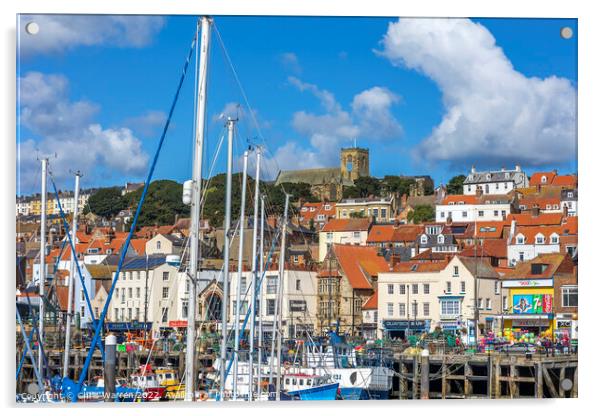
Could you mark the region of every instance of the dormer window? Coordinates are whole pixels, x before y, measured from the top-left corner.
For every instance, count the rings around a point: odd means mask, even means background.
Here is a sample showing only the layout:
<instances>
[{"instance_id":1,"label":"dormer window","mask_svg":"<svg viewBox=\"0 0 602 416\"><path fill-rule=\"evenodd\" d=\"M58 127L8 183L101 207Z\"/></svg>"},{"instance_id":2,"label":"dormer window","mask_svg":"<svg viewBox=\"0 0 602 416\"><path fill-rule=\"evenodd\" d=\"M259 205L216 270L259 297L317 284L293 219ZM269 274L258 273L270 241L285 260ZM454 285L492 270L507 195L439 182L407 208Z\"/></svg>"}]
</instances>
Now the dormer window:
<instances>
[{"instance_id":1,"label":"dormer window","mask_svg":"<svg viewBox=\"0 0 602 416\"><path fill-rule=\"evenodd\" d=\"M558 235L554 233L550 236L550 240L551 244L558 244L559 240L559 239Z\"/></svg>"},{"instance_id":2,"label":"dormer window","mask_svg":"<svg viewBox=\"0 0 602 416\"><path fill-rule=\"evenodd\" d=\"M491 174L488 173L486 176L487 180L490 180L491 178Z\"/></svg>"},{"instance_id":3,"label":"dormer window","mask_svg":"<svg viewBox=\"0 0 602 416\"><path fill-rule=\"evenodd\" d=\"M551 205L549 204L546 205L546 210L550 210L551 209Z\"/></svg>"},{"instance_id":4,"label":"dormer window","mask_svg":"<svg viewBox=\"0 0 602 416\"><path fill-rule=\"evenodd\" d=\"M428 239L427 235L423 234L421 237L421 244L425 245L426 244L428 243Z\"/></svg>"},{"instance_id":5,"label":"dormer window","mask_svg":"<svg viewBox=\"0 0 602 416\"><path fill-rule=\"evenodd\" d=\"M509 173L505 173L505 179L509 179L510 176ZM507 184L504 185L507 186Z\"/></svg>"},{"instance_id":6,"label":"dormer window","mask_svg":"<svg viewBox=\"0 0 602 416\"><path fill-rule=\"evenodd\" d=\"M453 202L449 202L448 205L454 205L456 204L452 201Z\"/></svg>"},{"instance_id":7,"label":"dormer window","mask_svg":"<svg viewBox=\"0 0 602 416\"><path fill-rule=\"evenodd\" d=\"M438 244L444 244L444 236L442 235L438 235Z\"/></svg>"},{"instance_id":8,"label":"dormer window","mask_svg":"<svg viewBox=\"0 0 602 416\"><path fill-rule=\"evenodd\" d=\"M324 206L325 211L326 210L330 210L331 208L332 207L328 204Z\"/></svg>"},{"instance_id":9,"label":"dormer window","mask_svg":"<svg viewBox=\"0 0 602 416\"><path fill-rule=\"evenodd\" d=\"M315 207L310 207L310 212L314 212L315 211Z\"/></svg>"},{"instance_id":10,"label":"dormer window","mask_svg":"<svg viewBox=\"0 0 602 416\"><path fill-rule=\"evenodd\" d=\"M520 235L517 235L516 239L516 243L519 244L523 244L525 243L525 239L523 235L522 234L518 234Z\"/></svg>"},{"instance_id":11,"label":"dormer window","mask_svg":"<svg viewBox=\"0 0 602 416\"><path fill-rule=\"evenodd\" d=\"M568 192L567 195L568 198L572 198L573 196L573 192Z\"/></svg>"},{"instance_id":12,"label":"dormer window","mask_svg":"<svg viewBox=\"0 0 602 416\"><path fill-rule=\"evenodd\" d=\"M306 212L307 211L307 207L303 207L301 210L301 212Z\"/></svg>"},{"instance_id":13,"label":"dormer window","mask_svg":"<svg viewBox=\"0 0 602 416\"><path fill-rule=\"evenodd\" d=\"M544 176L542 176L541 181L542 183L546 183L547 182L547 178L544 174Z\"/></svg>"},{"instance_id":14,"label":"dormer window","mask_svg":"<svg viewBox=\"0 0 602 416\"><path fill-rule=\"evenodd\" d=\"M536 244L544 244L545 240L544 236L541 234L537 234L536 237Z\"/></svg>"}]
</instances>

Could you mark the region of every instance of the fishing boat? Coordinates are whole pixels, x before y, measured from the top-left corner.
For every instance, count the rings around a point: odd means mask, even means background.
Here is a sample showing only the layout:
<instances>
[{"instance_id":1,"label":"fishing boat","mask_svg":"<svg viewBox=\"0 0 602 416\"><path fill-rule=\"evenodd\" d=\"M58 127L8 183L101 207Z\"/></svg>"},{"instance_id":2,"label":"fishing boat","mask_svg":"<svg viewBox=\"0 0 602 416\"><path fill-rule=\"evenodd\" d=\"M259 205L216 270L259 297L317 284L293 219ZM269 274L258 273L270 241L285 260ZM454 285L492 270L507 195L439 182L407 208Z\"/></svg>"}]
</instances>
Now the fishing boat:
<instances>
[{"instance_id":1,"label":"fishing boat","mask_svg":"<svg viewBox=\"0 0 602 416\"><path fill-rule=\"evenodd\" d=\"M283 387L286 395L290 396L292 400L302 400L306 401L321 400L336 400L339 389L339 383L331 383L329 376L321 376L312 374L298 373L291 373L283 376Z\"/></svg>"},{"instance_id":2,"label":"fishing boat","mask_svg":"<svg viewBox=\"0 0 602 416\"><path fill-rule=\"evenodd\" d=\"M185 393L185 388L184 384L180 382L177 372L173 368L169 367L159 367L155 369L155 373L159 383L159 385L165 387L165 391L164 395L165 399L172 400L183 400Z\"/></svg>"},{"instance_id":3,"label":"fishing boat","mask_svg":"<svg viewBox=\"0 0 602 416\"><path fill-rule=\"evenodd\" d=\"M164 397L166 390L166 386L161 385L157 376L150 365L141 365L138 370L130 375L130 383L132 387L142 391L144 401L156 401L160 400Z\"/></svg>"},{"instance_id":4,"label":"fishing boat","mask_svg":"<svg viewBox=\"0 0 602 416\"><path fill-rule=\"evenodd\" d=\"M96 402L105 401L106 395L105 390L104 377L96 377L91 384L83 384L77 396L77 401L90 402ZM127 386L126 380L122 379L117 379L115 389L115 401L122 402L128 402L141 401L143 397L143 391L138 388L134 388ZM73 400L73 396L77 390L76 383L68 378L64 378L62 382L62 396L70 400Z\"/></svg>"}]
</instances>

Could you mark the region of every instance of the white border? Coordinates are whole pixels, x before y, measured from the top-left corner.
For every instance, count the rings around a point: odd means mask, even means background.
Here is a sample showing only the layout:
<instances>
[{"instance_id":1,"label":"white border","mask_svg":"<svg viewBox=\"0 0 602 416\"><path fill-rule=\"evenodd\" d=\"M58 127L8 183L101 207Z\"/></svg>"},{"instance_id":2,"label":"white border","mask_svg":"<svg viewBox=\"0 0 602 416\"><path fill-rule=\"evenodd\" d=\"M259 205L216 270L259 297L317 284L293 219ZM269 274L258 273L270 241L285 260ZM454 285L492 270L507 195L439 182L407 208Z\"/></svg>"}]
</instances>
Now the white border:
<instances>
[{"instance_id":1,"label":"white border","mask_svg":"<svg viewBox=\"0 0 602 416\"><path fill-rule=\"evenodd\" d=\"M581 411L586 415L598 396L600 356L595 354L600 332L597 303L602 292L599 261L594 257L599 249L600 153L600 107L602 66L600 56L602 33L602 17L594 1L543 1L507 0L489 1L467 0L431 0L409 1L373 0L362 2L335 0L257 1L245 0L170 0L85 0L5 0L0 3L3 34L1 75L3 97L0 110L4 127L2 161L5 197L2 204L2 245L0 251L4 265L5 309L2 321L5 334L2 357L3 361L0 389L4 406L12 406L14 386L14 350L10 345L14 337L14 305L12 295L12 281L14 274L14 229L15 159L15 13L183 14L280 15L420 16L463 17L571 17L579 19L579 141L580 209L581 226L580 231L580 338L579 400L450 401L406 402L289 403L278 406L230 404L219 408L220 413L231 414L259 411L263 414L321 414L335 411L341 414L363 414L382 411L393 413L408 411L422 414L469 411L473 414L577 414ZM109 409L113 413L143 412L150 415L163 414L174 406L140 406L136 409L125 407ZM80 412L84 409L47 408L11 409L41 412L45 415ZM185 412L203 412L204 408L196 405L194 410L181 408ZM97 407L85 408L86 413L103 411ZM210 405L207 411L210 415L218 408Z\"/></svg>"}]
</instances>

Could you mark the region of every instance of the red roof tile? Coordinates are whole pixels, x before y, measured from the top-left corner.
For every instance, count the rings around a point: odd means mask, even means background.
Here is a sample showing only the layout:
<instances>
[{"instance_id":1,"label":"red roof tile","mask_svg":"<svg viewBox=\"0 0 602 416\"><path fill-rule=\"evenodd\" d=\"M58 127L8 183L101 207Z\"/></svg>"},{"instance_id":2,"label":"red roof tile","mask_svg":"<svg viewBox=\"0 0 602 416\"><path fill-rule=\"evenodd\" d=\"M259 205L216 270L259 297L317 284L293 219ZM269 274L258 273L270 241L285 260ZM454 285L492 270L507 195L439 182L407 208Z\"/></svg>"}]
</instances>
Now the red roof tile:
<instances>
[{"instance_id":1,"label":"red roof tile","mask_svg":"<svg viewBox=\"0 0 602 416\"><path fill-rule=\"evenodd\" d=\"M389 271L389 265L382 256L379 256L375 248L368 246L362 246L334 244L333 249L334 253L343 272L354 289L372 289L372 285L369 279L372 276L377 276L379 272Z\"/></svg>"},{"instance_id":2,"label":"red roof tile","mask_svg":"<svg viewBox=\"0 0 602 416\"><path fill-rule=\"evenodd\" d=\"M554 186L561 186L573 188L576 188L578 180L576 175L558 175L553 179L552 184Z\"/></svg>"},{"instance_id":3,"label":"red roof tile","mask_svg":"<svg viewBox=\"0 0 602 416\"><path fill-rule=\"evenodd\" d=\"M479 203L479 198L475 195L447 195L440 204L443 205L453 205L464 204L466 205Z\"/></svg>"},{"instance_id":4,"label":"red roof tile","mask_svg":"<svg viewBox=\"0 0 602 416\"><path fill-rule=\"evenodd\" d=\"M367 299L362 306L363 311L364 310L373 310L378 308L378 292L379 291L375 290L374 294Z\"/></svg>"},{"instance_id":5,"label":"red roof tile","mask_svg":"<svg viewBox=\"0 0 602 416\"><path fill-rule=\"evenodd\" d=\"M560 225L562 221L563 217L563 213L541 213L537 216L533 216L532 213L528 212L529 213L513 214L508 215L508 221L516 220L516 224L519 226L550 225Z\"/></svg>"},{"instance_id":6,"label":"red roof tile","mask_svg":"<svg viewBox=\"0 0 602 416\"><path fill-rule=\"evenodd\" d=\"M550 238L552 234L556 234L560 237L561 232L559 227L555 226L548 226L532 227L529 226L525 227L517 227L515 235L510 244L517 244L517 236L522 235L525 239L524 244L535 244L537 235L542 234L545 239L545 244L550 244Z\"/></svg>"},{"instance_id":7,"label":"red roof tile","mask_svg":"<svg viewBox=\"0 0 602 416\"><path fill-rule=\"evenodd\" d=\"M437 272L443 270L447 265L450 261L427 262L423 262L410 261L406 262L401 262L396 264L393 268L394 272L407 273L416 272L414 273Z\"/></svg>"},{"instance_id":8,"label":"red roof tile","mask_svg":"<svg viewBox=\"0 0 602 416\"><path fill-rule=\"evenodd\" d=\"M556 172L551 171L553 172L537 172L533 174L529 180L529 185L532 186L543 185L547 185L551 183L556 176ZM545 176L546 180L542 182L542 178Z\"/></svg>"}]
</instances>

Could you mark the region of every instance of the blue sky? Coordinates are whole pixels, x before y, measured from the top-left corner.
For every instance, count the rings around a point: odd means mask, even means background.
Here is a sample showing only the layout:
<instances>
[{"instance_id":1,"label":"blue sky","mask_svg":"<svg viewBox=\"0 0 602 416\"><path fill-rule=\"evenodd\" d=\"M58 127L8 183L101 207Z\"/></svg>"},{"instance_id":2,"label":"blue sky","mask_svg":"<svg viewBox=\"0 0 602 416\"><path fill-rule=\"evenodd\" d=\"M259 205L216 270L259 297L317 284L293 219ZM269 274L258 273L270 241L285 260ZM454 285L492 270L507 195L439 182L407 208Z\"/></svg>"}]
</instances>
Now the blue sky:
<instances>
[{"instance_id":1,"label":"blue sky","mask_svg":"<svg viewBox=\"0 0 602 416\"><path fill-rule=\"evenodd\" d=\"M552 168L565 172L576 172L577 20L545 19L483 19L461 20L376 18L219 17L214 20L256 116L263 140L255 126L214 32L212 42L208 98L208 145L205 164L207 173L224 125L216 116L229 112L238 102L243 106L235 151L238 158L248 143L266 144L269 162L264 175L274 175L277 170L338 165L338 148L354 143L370 149L372 175L430 174L437 184L470 169L520 165L530 172ZM19 32L19 136L18 193L26 194L39 189L37 153L58 153L50 163L60 187L72 188L69 169L82 169L84 187L113 185L143 179L160 134L195 28L196 17L101 17L21 16ZM182 181L190 177L194 79L192 70L187 77L154 178L169 178ZM24 32L26 22L37 21L41 31L33 37ZM568 40L560 37L560 28L570 26L576 36ZM225 155L222 150L213 173L222 172L225 168Z\"/></svg>"}]
</instances>

